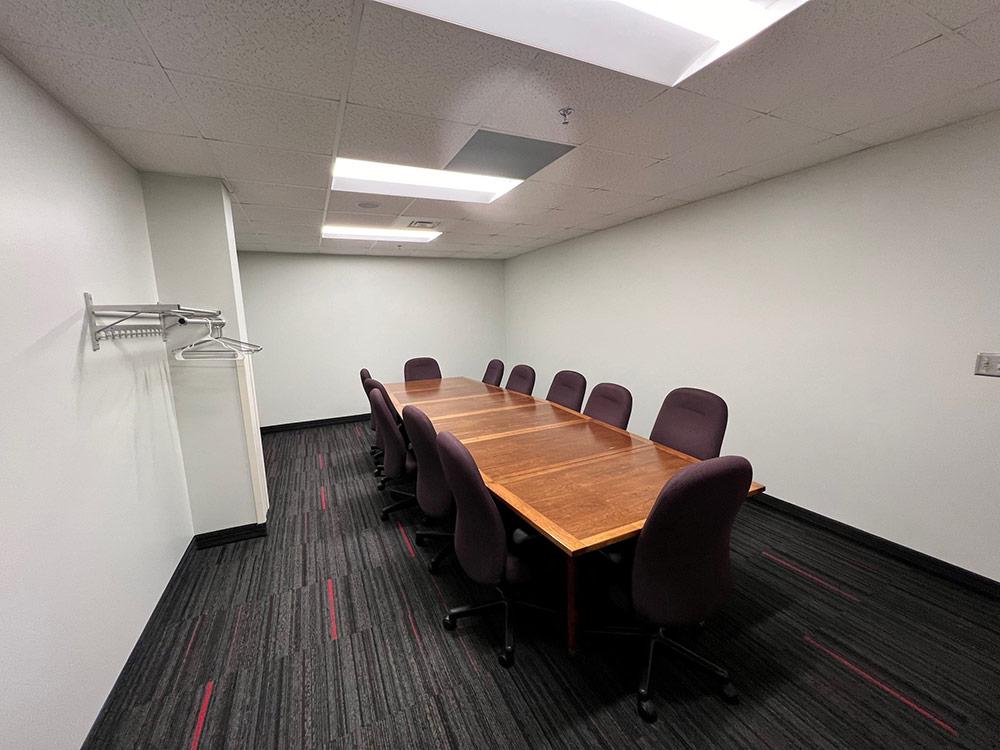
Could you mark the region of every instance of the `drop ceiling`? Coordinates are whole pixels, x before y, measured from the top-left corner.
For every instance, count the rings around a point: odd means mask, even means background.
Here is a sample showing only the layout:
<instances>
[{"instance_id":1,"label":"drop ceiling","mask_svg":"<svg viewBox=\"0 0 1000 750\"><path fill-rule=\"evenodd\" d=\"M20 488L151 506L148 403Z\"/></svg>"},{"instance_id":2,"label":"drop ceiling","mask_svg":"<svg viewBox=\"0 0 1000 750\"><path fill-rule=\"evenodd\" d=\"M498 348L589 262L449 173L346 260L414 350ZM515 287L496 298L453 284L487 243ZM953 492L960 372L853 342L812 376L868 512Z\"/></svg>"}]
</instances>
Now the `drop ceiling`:
<instances>
[{"instance_id":1,"label":"drop ceiling","mask_svg":"<svg viewBox=\"0 0 1000 750\"><path fill-rule=\"evenodd\" d=\"M1000 109L1000 4L995 0L813 0L727 56L670 88L367 0L243 0L6 0L0 6L1 51L139 170L222 178L232 192L239 251L507 258L834 159L875 145ZM444 169L480 129L567 144L574 148L493 204L470 204L329 191L335 156ZM436 221L443 236L427 245L321 239L322 224L405 226L413 219ZM565 125L558 109L574 109Z\"/></svg>"}]
</instances>

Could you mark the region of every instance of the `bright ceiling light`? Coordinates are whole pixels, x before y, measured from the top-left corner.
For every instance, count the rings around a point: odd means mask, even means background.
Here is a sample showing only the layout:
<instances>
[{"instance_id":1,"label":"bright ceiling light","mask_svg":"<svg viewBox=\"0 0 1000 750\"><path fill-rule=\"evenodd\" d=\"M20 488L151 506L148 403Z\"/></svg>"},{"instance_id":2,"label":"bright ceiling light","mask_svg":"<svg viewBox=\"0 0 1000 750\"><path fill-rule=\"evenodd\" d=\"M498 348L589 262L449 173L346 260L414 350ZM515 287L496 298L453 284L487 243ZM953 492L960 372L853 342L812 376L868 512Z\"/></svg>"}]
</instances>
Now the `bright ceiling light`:
<instances>
[{"instance_id":1,"label":"bright ceiling light","mask_svg":"<svg viewBox=\"0 0 1000 750\"><path fill-rule=\"evenodd\" d=\"M619 3L718 41L725 41L739 37L749 30L752 36L768 25L767 9L751 0L658 0L615 0Z\"/></svg>"},{"instance_id":2,"label":"bright ceiling light","mask_svg":"<svg viewBox=\"0 0 1000 750\"><path fill-rule=\"evenodd\" d=\"M672 87L741 45L809 0L502 0L378 0L383 3L623 73ZM554 113L572 103L555 96L548 104Z\"/></svg>"},{"instance_id":3,"label":"bright ceiling light","mask_svg":"<svg viewBox=\"0 0 1000 750\"><path fill-rule=\"evenodd\" d=\"M419 198L482 203L490 203L520 184L523 180L451 171L341 158L337 158L334 165L331 188L335 190Z\"/></svg>"},{"instance_id":4,"label":"bright ceiling light","mask_svg":"<svg viewBox=\"0 0 1000 750\"><path fill-rule=\"evenodd\" d=\"M441 235L441 231L422 229L401 229L382 227L366 227L331 225L323 226L323 237L333 239L408 242L427 243Z\"/></svg>"}]
</instances>

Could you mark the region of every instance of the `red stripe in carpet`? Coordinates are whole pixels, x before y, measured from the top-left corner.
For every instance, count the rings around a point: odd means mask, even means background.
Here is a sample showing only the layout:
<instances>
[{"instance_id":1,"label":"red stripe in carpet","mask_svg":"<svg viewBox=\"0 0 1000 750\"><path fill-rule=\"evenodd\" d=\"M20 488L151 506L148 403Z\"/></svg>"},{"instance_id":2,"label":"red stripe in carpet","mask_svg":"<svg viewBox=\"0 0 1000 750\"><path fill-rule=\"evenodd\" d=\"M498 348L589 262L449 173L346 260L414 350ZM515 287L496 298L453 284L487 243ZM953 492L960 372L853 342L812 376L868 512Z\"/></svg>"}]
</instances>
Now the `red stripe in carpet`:
<instances>
[{"instance_id":1,"label":"red stripe in carpet","mask_svg":"<svg viewBox=\"0 0 1000 750\"><path fill-rule=\"evenodd\" d=\"M328 579L328 593L329 609L331 628L331 637L335 642L337 639L337 627L336 622L334 601L333 584L332 579Z\"/></svg>"},{"instance_id":2,"label":"red stripe in carpet","mask_svg":"<svg viewBox=\"0 0 1000 750\"><path fill-rule=\"evenodd\" d=\"M206 686L200 711L198 717L192 742L191 750L197 750L200 740L213 688L214 682L210 680Z\"/></svg>"},{"instance_id":3,"label":"red stripe in carpet","mask_svg":"<svg viewBox=\"0 0 1000 750\"><path fill-rule=\"evenodd\" d=\"M411 557L415 557L415 552L401 523L402 522L397 522L397 524L411 556Z\"/></svg>"},{"instance_id":4,"label":"red stripe in carpet","mask_svg":"<svg viewBox=\"0 0 1000 750\"><path fill-rule=\"evenodd\" d=\"M838 662L874 685L916 711L956 737L959 736L959 732L939 718L866 672L835 652L806 635L804 640L811 645L821 650Z\"/></svg>"},{"instance_id":5,"label":"red stripe in carpet","mask_svg":"<svg viewBox=\"0 0 1000 750\"><path fill-rule=\"evenodd\" d=\"M800 574L839 594L856 602L860 600L855 596L804 570L792 564L765 551L761 553L766 557Z\"/></svg>"},{"instance_id":6,"label":"red stripe in carpet","mask_svg":"<svg viewBox=\"0 0 1000 750\"><path fill-rule=\"evenodd\" d=\"M321 487L321 491L322 509L325 510L327 509L326 499L326 495L325 486Z\"/></svg>"}]
</instances>

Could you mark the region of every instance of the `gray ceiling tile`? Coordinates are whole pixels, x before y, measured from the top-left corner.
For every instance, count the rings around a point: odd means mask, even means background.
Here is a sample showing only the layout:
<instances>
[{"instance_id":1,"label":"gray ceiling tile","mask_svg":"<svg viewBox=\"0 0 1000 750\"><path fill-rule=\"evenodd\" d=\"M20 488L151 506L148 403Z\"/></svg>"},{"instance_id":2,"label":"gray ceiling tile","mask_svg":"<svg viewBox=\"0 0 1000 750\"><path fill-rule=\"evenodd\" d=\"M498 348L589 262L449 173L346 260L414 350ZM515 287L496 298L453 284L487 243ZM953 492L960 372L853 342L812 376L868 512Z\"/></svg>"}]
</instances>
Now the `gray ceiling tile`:
<instances>
[{"instance_id":1,"label":"gray ceiling tile","mask_svg":"<svg viewBox=\"0 0 1000 750\"><path fill-rule=\"evenodd\" d=\"M124 0L164 68L325 98L340 98L340 86L348 61L350 23L353 0L242 0L235 2L196 0Z\"/></svg>"},{"instance_id":2,"label":"gray ceiling tile","mask_svg":"<svg viewBox=\"0 0 1000 750\"><path fill-rule=\"evenodd\" d=\"M299 224L319 229L323 220L323 210L275 206L243 205L243 210L247 218L252 222L273 222Z\"/></svg>"},{"instance_id":3,"label":"gray ceiling tile","mask_svg":"<svg viewBox=\"0 0 1000 750\"><path fill-rule=\"evenodd\" d=\"M631 191L656 196L666 195L705 182L714 176L718 176L721 172L706 165L672 159L656 163L609 185L610 189L619 189L625 192Z\"/></svg>"},{"instance_id":4,"label":"gray ceiling tile","mask_svg":"<svg viewBox=\"0 0 1000 750\"><path fill-rule=\"evenodd\" d=\"M764 179L768 179L800 170L853 153L868 147L866 143L843 136L834 136L821 141L804 146L772 159L760 162L739 170L737 174Z\"/></svg>"},{"instance_id":5,"label":"gray ceiling tile","mask_svg":"<svg viewBox=\"0 0 1000 750\"><path fill-rule=\"evenodd\" d=\"M670 197L687 202L693 202L734 190L759 182L758 178L733 173L714 177L700 184L672 193Z\"/></svg>"},{"instance_id":6,"label":"gray ceiling tile","mask_svg":"<svg viewBox=\"0 0 1000 750\"><path fill-rule=\"evenodd\" d=\"M170 72L170 79L203 136L208 139L318 153L332 154L338 111L338 102L270 90L243 84L174 72Z\"/></svg>"}]
</instances>

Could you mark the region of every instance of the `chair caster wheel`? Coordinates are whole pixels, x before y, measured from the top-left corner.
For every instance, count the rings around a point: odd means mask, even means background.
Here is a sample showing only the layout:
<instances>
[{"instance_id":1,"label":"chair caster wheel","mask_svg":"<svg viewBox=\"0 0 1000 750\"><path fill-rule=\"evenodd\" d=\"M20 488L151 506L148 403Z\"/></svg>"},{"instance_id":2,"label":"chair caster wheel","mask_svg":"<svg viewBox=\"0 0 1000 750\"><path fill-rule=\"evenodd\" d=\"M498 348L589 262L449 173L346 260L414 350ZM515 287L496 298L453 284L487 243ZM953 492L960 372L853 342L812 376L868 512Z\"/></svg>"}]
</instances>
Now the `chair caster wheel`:
<instances>
[{"instance_id":1,"label":"chair caster wheel","mask_svg":"<svg viewBox=\"0 0 1000 750\"><path fill-rule=\"evenodd\" d=\"M731 705L737 704L739 701L739 696L732 682L728 681L720 685L719 692L723 701Z\"/></svg>"},{"instance_id":2,"label":"chair caster wheel","mask_svg":"<svg viewBox=\"0 0 1000 750\"><path fill-rule=\"evenodd\" d=\"M506 651L499 653L498 660L501 666L508 669L512 667L514 663L514 655L513 651Z\"/></svg>"},{"instance_id":3,"label":"chair caster wheel","mask_svg":"<svg viewBox=\"0 0 1000 750\"><path fill-rule=\"evenodd\" d=\"M439 571L438 565L433 561L428 564L427 568L429 573L436 575Z\"/></svg>"},{"instance_id":4,"label":"chair caster wheel","mask_svg":"<svg viewBox=\"0 0 1000 750\"><path fill-rule=\"evenodd\" d=\"M384 491L386 487L386 485L385 481L379 481L377 484L377 489L380 491Z\"/></svg>"},{"instance_id":5,"label":"chair caster wheel","mask_svg":"<svg viewBox=\"0 0 1000 750\"><path fill-rule=\"evenodd\" d=\"M655 708L649 699L639 699L637 708L639 716L648 723L653 723L657 721L657 713Z\"/></svg>"},{"instance_id":6,"label":"chair caster wheel","mask_svg":"<svg viewBox=\"0 0 1000 750\"><path fill-rule=\"evenodd\" d=\"M422 547L426 545L426 539L418 533L414 539L416 546Z\"/></svg>"},{"instance_id":7,"label":"chair caster wheel","mask_svg":"<svg viewBox=\"0 0 1000 750\"><path fill-rule=\"evenodd\" d=\"M389 520L389 513L385 510L380 511L380 516L383 521Z\"/></svg>"},{"instance_id":8,"label":"chair caster wheel","mask_svg":"<svg viewBox=\"0 0 1000 750\"><path fill-rule=\"evenodd\" d=\"M452 631L456 630L456 621L449 615L444 617L443 622L443 626L445 630Z\"/></svg>"},{"instance_id":9,"label":"chair caster wheel","mask_svg":"<svg viewBox=\"0 0 1000 750\"><path fill-rule=\"evenodd\" d=\"M377 468L373 470L373 476L378 477L382 477L383 473L382 467L377 467Z\"/></svg>"}]
</instances>

